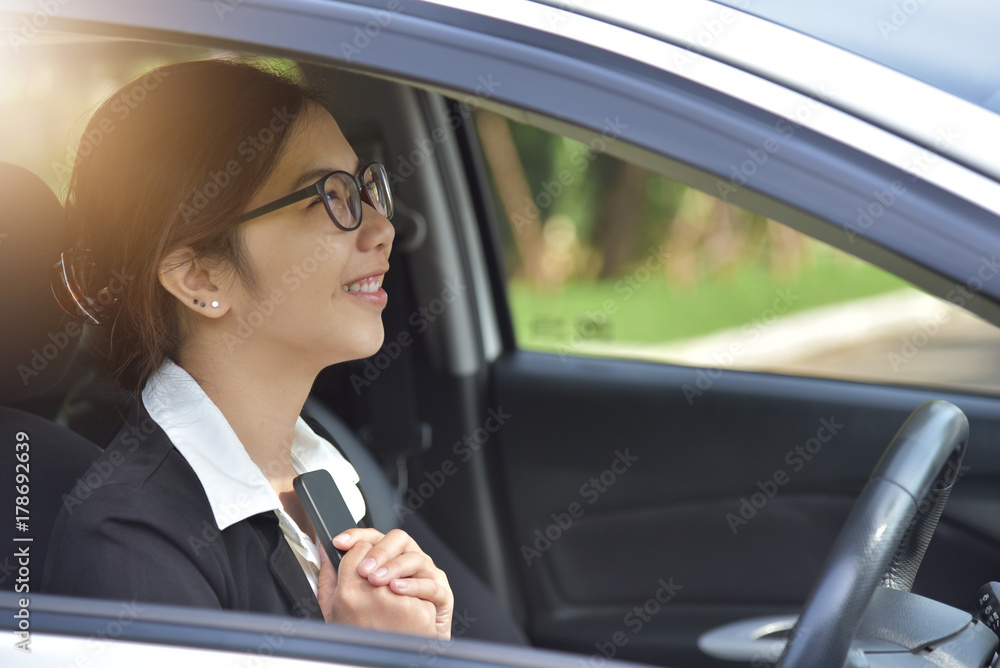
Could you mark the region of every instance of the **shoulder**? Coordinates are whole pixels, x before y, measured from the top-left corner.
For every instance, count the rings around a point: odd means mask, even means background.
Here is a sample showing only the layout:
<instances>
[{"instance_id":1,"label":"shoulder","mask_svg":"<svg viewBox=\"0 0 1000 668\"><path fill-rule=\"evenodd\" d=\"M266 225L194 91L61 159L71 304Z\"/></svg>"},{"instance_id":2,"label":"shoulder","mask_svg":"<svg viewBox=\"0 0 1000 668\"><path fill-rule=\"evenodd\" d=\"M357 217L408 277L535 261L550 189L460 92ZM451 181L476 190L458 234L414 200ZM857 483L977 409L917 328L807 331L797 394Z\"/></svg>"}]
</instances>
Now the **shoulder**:
<instances>
[{"instance_id":1,"label":"shoulder","mask_svg":"<svg viewBox=\"0 0 1000 668\"><path fill-rule=\"evenodd\" d=\"M80 478L68 496L64 505L74 505L90 499L124 493L134 495L141 490L151 493L166 485L194 485L200 488L197 478L184 459L174 448L168 437L147 415L144 421L126 423L116 437Z\"/></svg>"},{"instance_id":2,"label":"shoulder","mask_svg":"<svg viewBox=\"0 0 1000 668\"><path fill-rule=\"evenodd\" d=\"M200 524L203 519L213 517L207 497L196 475L182 455L176 450L164 431L140 408L138 416L128 421L107 448L91 465L65 497L57 525L57 531L92 528L95 523L134 520L143 524L171 526L180 529Z\"/></svg>"},{"instance_id":3,"label":"shoulder","mask_svg":"<svg viewBox=\"0 0 1000 668\"><path fill-rule=\"evenodd\" d=\"M224 547L220 541L199 542L200 535L218 536L210 505L195 474L161 429L149 429L146 434L127 425L66 496L51 535L43 576L43 590L65 594L216 606L226 589ZM95 568L95 564L106 564L111 568Z\"/></svg>"}]
</instances>

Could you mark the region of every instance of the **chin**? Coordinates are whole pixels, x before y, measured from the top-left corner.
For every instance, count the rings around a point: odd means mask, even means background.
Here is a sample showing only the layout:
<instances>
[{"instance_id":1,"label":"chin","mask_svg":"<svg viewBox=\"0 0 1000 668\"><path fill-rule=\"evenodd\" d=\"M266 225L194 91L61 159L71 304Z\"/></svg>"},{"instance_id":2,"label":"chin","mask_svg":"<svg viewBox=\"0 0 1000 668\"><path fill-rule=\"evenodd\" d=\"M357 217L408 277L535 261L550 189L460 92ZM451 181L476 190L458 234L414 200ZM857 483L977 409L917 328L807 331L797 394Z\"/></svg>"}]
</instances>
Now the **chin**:
<instances>
[{"instance_id":1,"label":"chin","mask_svg":"<svg viewBox=\"0 0 1000 668\"><path fill-rule=\"evenodd\" d=\"M364 359L377 354L382 347L385 340L384 331L380 326L378 331L362 338L358 342L358 344L343 361Z\"/></svg>"}]
</instances>

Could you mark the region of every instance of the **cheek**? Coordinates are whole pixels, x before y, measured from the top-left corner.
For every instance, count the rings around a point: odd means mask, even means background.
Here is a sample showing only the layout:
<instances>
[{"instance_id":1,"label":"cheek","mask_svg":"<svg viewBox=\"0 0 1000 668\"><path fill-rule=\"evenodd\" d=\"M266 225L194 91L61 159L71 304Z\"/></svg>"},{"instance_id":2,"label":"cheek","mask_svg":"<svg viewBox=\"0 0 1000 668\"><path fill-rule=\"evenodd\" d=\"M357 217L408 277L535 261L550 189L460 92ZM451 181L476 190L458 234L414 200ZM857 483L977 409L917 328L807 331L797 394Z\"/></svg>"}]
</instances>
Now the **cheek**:
<instances>
[{"instance_id":1,"label":"cheek","mask_svg":"<svg viewBox=\"0 0 1000 668\"><path fill-rule=\"evenodd\" d=\"M330 293L334 290L340 288L350 249L341 239L326 234L312 234L299 239L293 245L287 237L283 242L274 239L272 249L262 249L257 263L262 284L294 292L305 291Z\"/></svg>"}]
</instances>

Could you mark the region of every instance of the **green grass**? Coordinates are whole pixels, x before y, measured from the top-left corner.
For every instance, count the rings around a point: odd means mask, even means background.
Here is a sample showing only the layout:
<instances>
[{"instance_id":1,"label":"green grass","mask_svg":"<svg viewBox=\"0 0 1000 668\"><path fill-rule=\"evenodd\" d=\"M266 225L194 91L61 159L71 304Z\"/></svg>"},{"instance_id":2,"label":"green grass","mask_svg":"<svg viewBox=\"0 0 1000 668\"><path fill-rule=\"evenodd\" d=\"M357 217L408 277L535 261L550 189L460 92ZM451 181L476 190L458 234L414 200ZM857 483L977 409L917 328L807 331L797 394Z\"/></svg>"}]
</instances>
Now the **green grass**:
<instances>
[{"instance_id":1,"label":"green grass","mask_svg":"<svg viewBox=\"0 0 1000 668\"><path fill-rule=\"evenodd\" d=\"M546 293L522 282L513 282L508 288L518 345L522 348L549 351L556 350L557 344L571 341L596 340L656 343L684 339L746 324L765 316L771 319L770 309L788 302L787 313L879 294L907 287L907 282L870 265L857 261L820 259L793 278L777 280L765 269L745 268L735 277L718 277L704 281L695 288L687 289L669 285L661 273L641 281L643 273L631 273L631 286L626 280L566 284L558 290Z\"/></svg>"}]
</instances>

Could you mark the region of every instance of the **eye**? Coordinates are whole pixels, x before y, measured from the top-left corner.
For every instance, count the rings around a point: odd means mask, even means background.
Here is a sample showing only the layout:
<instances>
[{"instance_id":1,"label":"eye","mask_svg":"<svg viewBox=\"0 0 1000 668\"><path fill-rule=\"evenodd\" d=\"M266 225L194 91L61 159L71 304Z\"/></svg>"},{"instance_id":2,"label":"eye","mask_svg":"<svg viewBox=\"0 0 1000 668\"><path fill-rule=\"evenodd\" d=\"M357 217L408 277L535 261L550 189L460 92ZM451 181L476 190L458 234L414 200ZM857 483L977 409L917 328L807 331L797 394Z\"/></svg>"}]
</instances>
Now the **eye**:
<instances>
[{"instance_id":1,"label":"eye","mask_svg":"<svg viewBox=\"0 0 1000 668\"><path fill-rule=\"evenodd\" d=\"M338 192L334 189L328 189L325 194L326 198L331 204L331 205L335 205L340 196ZM322 197L317 196L316 198L312 200L308 206L310 208L314 206L322 203Z\"/></svg>"}]
</instances>

